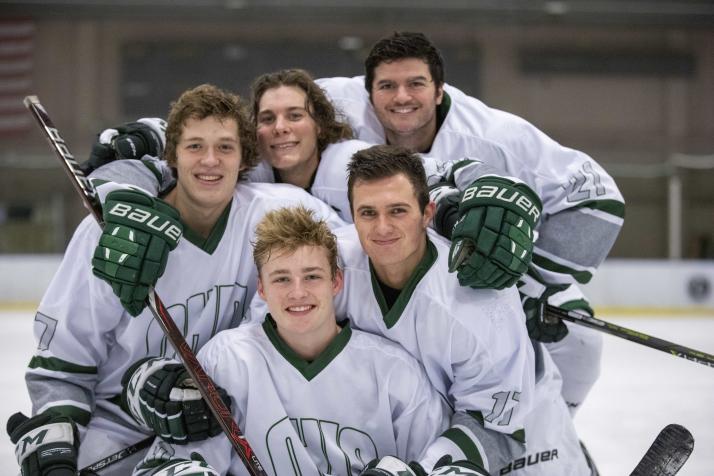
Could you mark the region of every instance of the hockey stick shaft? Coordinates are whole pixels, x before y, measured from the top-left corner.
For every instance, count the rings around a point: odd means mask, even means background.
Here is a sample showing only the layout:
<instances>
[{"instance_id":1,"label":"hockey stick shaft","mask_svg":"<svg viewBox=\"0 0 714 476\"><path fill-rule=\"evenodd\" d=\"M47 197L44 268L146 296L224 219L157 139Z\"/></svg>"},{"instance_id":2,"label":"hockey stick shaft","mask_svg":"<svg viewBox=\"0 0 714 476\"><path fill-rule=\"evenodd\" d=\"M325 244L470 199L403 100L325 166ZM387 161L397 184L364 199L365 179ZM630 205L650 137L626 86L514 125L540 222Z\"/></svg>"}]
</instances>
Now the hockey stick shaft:
<instances>
[{"instance_id":1,"label":"hockey stick shaft","mask_svg":"<svg viewBox=\"0 0 714 476\"><path fill-rule=\"evenodd\" d=\"M156 436L151 436L118 451L82 468L79 472L79 476L83 476L86 474L92 474L128 457L129 456L141 450L150 446L154 440Z\"/></svg>"},{"instance_id":2,"label":"hockey stick shaft","mask_svg":"<svg viewBox=\"0 0 714 476\"><path fill-rule=\"evenodd\" d=\"M202 368L156 292L152 288L146 302L153 316L185 365L186 369L235 450L252 476L268 476L256 455L233 419L230 411L223 402L215 386ZM29 109L46 135L52 148L56 153L73 184L80 195L86 208L91 212L99 224L103 225L101 206L94 190L60 135L46 111L36 96L27 96L24 101L25 106Z\"/></svg>"},{"instance_id":3,"label":"hockey stick shaft","mask_svg":"<svg viewBox=\"0 0 714 476\"><path fill-rule=\"evenodd\" d=\"M655 337L615 324L592 317L586 314L575 311L569 311L550 305L546 305L546 315L555 317L584 326L652 348L679 357L710 367L714 367L714 355L693 349Z\"/></svg>"}]
</instances>

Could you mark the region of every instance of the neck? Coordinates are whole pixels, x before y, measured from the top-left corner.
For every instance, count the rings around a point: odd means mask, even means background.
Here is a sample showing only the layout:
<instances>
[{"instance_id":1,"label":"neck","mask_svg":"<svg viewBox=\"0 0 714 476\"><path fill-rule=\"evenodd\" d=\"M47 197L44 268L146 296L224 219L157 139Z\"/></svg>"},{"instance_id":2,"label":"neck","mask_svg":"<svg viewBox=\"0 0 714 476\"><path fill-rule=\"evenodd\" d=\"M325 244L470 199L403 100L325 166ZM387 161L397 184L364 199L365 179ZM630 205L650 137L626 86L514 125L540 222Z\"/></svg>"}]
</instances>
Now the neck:
<instances>
[{"instance_id":1,"label":"neck","mask_svg":"<svg viewBox=\"0 0 714 476\"><path fill-rule=\"evenodd\" d=\"M336 319L333 314L333 319L329 321L329 325L325 326L308 336L300 334L291 334L287 335L278 328L278 333L285 343L302 359L308 361L314 361L330 344L339 333L341 328L336 324Z\"/></svg>"},{"instance_id":2,"label":"neck","mask_svg":"<svg viewBox=\"0 0 714 476\"><path fill-rule=\"evenodd\" d=\"M417 130L404 134L400 134L394 131L385 130L385 136L388 144L400 146L417 153L424 153L430 150L436 135L436 118L432 118L434 119Z\"/></svg>"},{"instance_id":3,"label":"neck","mask_svg":"<svg viewBox=\"0 0 714 476\"><path fill-rule=\"evenodd\" d=\"M413 273L426 254L426 237L416 250L404 260L398 263L383 265L379 265L372 262L373 267L378 278L381 282L394 289L402 290Z\"/></svg>"},{"instance_id":4,"label":"neck","mask_svg":"<svg viewBox=\"0 0 714 476\"><path fill-rule=\"evenodd\" d=\"M319 160L316 156L305 163L295 167L284 169L276 169L281 181L284 183L290 184L307 190L310 187L312 179L318 166Z\"/></svg>"},{"instance_id":5,"label":"neck","mask_svg":"<svg viewBox=\"0 0 714 476\"><path fill-rule=\"evenodd\" d=\"M204 207L199 207L187 200L183 199L182 194L175 188L163 199L168 203L178 210L181 217L181 221L193 231L203 238L208 238L216 223L230 201L224 203L215 207L208 208Z\"/></svg>"}]
</instances>

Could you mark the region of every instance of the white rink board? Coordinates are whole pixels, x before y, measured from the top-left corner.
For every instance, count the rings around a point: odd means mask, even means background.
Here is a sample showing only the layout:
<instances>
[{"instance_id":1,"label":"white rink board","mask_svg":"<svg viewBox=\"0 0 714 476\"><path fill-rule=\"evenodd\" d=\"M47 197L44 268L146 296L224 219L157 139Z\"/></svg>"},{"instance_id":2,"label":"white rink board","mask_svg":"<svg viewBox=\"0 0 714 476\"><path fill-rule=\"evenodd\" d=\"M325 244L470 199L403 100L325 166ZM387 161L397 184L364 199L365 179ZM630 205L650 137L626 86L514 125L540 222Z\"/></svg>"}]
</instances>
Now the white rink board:
<instances>
[{"instance_id":1,"label":"white rink board","mask_svg":"<svg viewBox=\"0 0 714 476\"><path fill-rule=\"evenodd\" d=\"M575 419L581 439L585 442L596 461L603 476L626 476L630 473L660 430L669 423L678 423L691 430L695 439L694 453L678 475L685 476L709 476L714 474L714 369L678 358L606 334L602 376ZM23 375L34 345L31 333L32 312L0 312L3 331L0 335L0 360L3 364L3 371L0 375L0 404L0 420L3 428L8 417L18 409L28 413L30 406L24 386ZM703 351L714 354L714 317L672 315L653 317L637 317L599 316L621 325ZM13 447L3 431L0 453L0 474L13 474L17 470Z\"/></svg>"}]
</instances>

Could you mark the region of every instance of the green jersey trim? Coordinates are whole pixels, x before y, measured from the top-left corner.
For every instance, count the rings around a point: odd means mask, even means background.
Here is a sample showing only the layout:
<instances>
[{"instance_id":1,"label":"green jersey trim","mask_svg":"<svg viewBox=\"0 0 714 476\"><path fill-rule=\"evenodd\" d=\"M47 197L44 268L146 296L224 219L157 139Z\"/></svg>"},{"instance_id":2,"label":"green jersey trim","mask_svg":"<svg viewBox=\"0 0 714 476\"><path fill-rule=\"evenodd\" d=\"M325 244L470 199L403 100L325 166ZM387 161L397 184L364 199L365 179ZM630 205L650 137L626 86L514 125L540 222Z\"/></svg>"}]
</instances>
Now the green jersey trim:
<instances>
[{"instance_id":1,"label":"green jersey trim","mask_svg":"<svg viewBox=\"0 0 714 476\"><path fill-rule=\"evenodd\" d=\"M450 428L442 433L442 437L443 437L453 442L465 455L466 459L482 467L484 466L483 459L476 445L467 434L458 428Z\"/></svg>"},{"instance_id":2,"label":"green jersey trim","mask_svg":"<svg viewBox=\"0 0 714 476\"><path fill-rule=\"evenodd\" d=\"M341 330L317 358L310 362L305 360L296 354L283 340L278 334L276 324L271 315L267 314L262 326L268 338L280 354L294 367L302 374L307 381L311 381L316 376L334 360L341 352L347 344L351 336L352 332L348 321L346 321Z\"/></svg>"},{"instance_id":3,"label":"green jersey trim","mask_svg":"<svg viewBox=\"0 0 714 476\"><path fill-rule=\"evenodd\" d=\"M204 238L189 228L187 226L184 231L184 237L190 242L207 253L212 254L216 249L221 240L226 228L232 204L232 200L226 207L220 216L207 238Z\"/></svg>"},{"instance_id":4,"label":"green jersey trim","mask_svg":"<svg viewBox=\"0 0 714 476\"><path fill-rule=\"evenodd\" d=\"M33 356L28 366L28 367L32 369L40 368L52 371L55 371L78 374L97 374L97 366L83 366L66 361L58 358L53 357L45 358L47 357Z\"/></svg>"},{"instance_id":5,"label":"green jersey trim","mask_svg":"<svg viewBox=\"0 0 714 476\"><path fill-rule=\"evenodd\" d=\"M559 273L572 275L576 281L583 284L589 282L592 277L592 273L585 271L579 271L569 267L556 263L553 261L538 254L534 253L532 257L532 262L536 265L548 270Z\"/></svg>"},{"instance_id":6,"label":"green jersey trim","mask_svg":"<svg viewBox=\"0 0 714 476\"><path fill-rule=\"evenodd\" d=\"M388 329L392 328L398 321L407 306L416 287L435 262L438 255L436 248L430 240L426 237L427 241L425 255L416 267L398 297L391 309L388 306L385 298L379 285L378 279L370 259L369 264L373 292L382 313L384 321Z\"/></svg>"},{"instance_id":7,"label":"green jersey trim","mask_svg":"<svg viewBox=\"0 0 714 476\"><path fill-rule=\"evenodd\" d=\"M69 418L76 423L86 427L91 419L91 413L74 406L68 405L63 405L59 406L48 407L42 414L49 414L60 417L65 417Z\"/></svg>"},{"instance_id":8,"label":"green jersey trim","mask_svg":"<svg viewBox=\"0 0 714 476\"><path fill-rule=\"evenodd\" d=\"M625 205L623 202L615 200L594 200L580 203L573 207L573 209L584 208L588 208L601 211L620 218L625 218Z\"/></svg>"}]
</instances>

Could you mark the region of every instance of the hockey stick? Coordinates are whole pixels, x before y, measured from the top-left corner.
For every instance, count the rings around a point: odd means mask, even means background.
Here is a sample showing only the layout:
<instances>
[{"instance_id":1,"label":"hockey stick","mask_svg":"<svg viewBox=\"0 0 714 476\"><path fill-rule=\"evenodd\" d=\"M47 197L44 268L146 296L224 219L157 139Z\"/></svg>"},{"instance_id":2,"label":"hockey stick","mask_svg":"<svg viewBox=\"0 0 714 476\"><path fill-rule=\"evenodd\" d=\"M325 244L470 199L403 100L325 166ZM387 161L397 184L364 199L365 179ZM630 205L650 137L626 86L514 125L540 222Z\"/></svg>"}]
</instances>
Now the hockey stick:
<instances>
[{"instance_id":1,"label":"hockey stick","mask_svg":"<svg viewBox=\"0 0 714 476\"><path fill-rule=\"evenodd\" d=\"M236 424L233 420L230 412L220 397L213 383L202 368L160 299L156 292L152 289L146 301L148 307L164 333L180 357L193 381L233 447L252 476L267 476L256 455ZM50 145L56 153L71 181L83 200L84 206L92 213L99 224L103 225L101 206L94 190L71 153L42 105L36 96L27 96L24 100L24 104L30 111L48 138Z\"/></svg>"},{"instance_id":2,"label":"hockey stick","mask_svg":"<svg viewBox=\"0 0 714 476\"><path fill-rule=\"evenodd\" d=\"M79 476L89 476L94 474L98 471L107 467L141 450L150 446L155 439L155 436L151 436L118 451L82 468L79 472Z\"/></svg>"},{"instance_id":3,"label":"hockey stick","mask_svg":"<svg viewBox=\"0 0 714 476\"><path fill-rule=\"evenodd\" d=\"M699 351L633 330L627 328L610 322L604 321L580 312L574 311L568 311L558 307L550 305L546 305L545 310L546 319L549 320L556 318L582 325L597 330L658 350L710 367L714 367L714 355Z\"/></svg>"},{"instance_id":4,"label":"hockey stick","mask_svg":"<svg viewBox=\"0 0 714 476\"><path fill-rule=\"evenodd\" d=\"M630 476L675 476L687 460L692 452L694 445L694 439L690 432L682 426L677 424L669 424L659 433L652 444L647 451Z\"/></svg>"}]
</instances>

